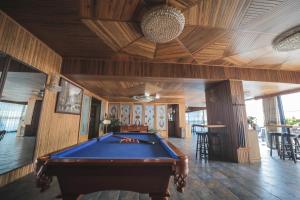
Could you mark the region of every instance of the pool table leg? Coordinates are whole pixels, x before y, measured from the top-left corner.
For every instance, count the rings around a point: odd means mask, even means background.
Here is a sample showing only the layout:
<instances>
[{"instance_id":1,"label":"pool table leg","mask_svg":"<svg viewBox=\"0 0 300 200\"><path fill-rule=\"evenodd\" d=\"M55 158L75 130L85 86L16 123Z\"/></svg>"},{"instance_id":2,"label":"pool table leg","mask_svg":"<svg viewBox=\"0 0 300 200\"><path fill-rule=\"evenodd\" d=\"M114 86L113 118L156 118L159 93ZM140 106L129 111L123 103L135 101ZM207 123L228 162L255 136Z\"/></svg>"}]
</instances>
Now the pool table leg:
<instances>
[{"instance_id":1,"label":"pool table leg","mask_svg":"<svg viewBox=\"0 0 300 200\"><path fill-rule=\"evenodd\" d=\"M161 193L150 193L149 195L151 198L151 200L168 200L170 196L170 193L168 192L163 192Z\"/></svg>"}]
</instances>

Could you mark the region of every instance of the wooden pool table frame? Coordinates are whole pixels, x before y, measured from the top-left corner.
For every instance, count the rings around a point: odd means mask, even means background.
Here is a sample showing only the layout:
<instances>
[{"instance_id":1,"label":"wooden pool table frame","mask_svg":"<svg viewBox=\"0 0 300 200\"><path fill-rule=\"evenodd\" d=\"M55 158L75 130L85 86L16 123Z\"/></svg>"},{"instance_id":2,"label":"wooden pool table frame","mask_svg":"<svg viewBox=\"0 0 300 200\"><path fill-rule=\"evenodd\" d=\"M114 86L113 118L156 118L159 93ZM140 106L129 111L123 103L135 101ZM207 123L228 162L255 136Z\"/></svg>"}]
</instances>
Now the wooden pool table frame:
<instances>
[{"instance_id":1,"label":"wooden pool table frame","mask_svg":"<svg viewBox=\"0 0 300 200\"><path fill-rule=\"evenodd\" d=\"M58 180L62 194L62 198L65 200L73 200L78 199L81 194L85 194L102 190L125 190L143 193L148 193L152 200L157 200L168 199L169 195L168 189L170 177L174 175L174 182L177 188L177 191L182 192L186 184L186 179L188 172L188 158L181 151L168 141L161 139L176 153L179 159L108 159L73 159L62 158L56 159L50 158L51 154L66 150L78 145L78 144L72 146L46 155L38 158L36 162L37 185L41 188L42 191L48 188L52 180L52 176L56 176Z\"/></svg>"}]
</instances>

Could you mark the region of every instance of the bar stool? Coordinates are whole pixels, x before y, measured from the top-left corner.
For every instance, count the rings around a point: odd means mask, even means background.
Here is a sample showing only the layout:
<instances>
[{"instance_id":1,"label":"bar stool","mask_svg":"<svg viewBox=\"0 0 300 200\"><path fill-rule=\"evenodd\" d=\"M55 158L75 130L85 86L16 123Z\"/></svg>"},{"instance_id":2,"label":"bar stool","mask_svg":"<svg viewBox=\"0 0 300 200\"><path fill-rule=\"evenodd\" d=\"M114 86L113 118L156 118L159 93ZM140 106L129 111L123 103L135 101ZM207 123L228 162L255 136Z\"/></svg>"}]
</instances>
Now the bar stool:
<instances>
[{"instance_id":1,"label":"bar stool","mask_svg":"<svg viewBox=\"0 0 300 200\"><path fill-rule=\"evenodd\" d=\"M195 124L193 124L191 130L193 136L195 133Z\"/></svg>"},{"instance_id":2,"label":"bar stool","mask_svg":"<svg viewBox=\"0 0 300 200\"><path fill-rule=\"evenodd\" d=\"M196 132L197 136L196 151L196 160L198 157L198 153L199 155L199 156L201 160L204 159L206 163L208 159L208 133L206 132Z\"/></svg>"},{"instance_id":3,"label":"bar stool","mask_svg":"<svg viewBox=\"0 0 300 200\"><path fill-rule=\"evenodd\" d=\"M1 131L0 132L0 141L3 139L6 133L6 132L7 131L3 130Z\"/></svg>"},{"instance_id":4,"label":"bar stool","mask_svg":"<svg viewBox=\"0 0 300 200\"><path fill-rule=\"evenodd\" d=\"M292 138L296 138L298 136L291 134L282 134L281 139L281 147L282 159L285 160L285 158L292 159L296 164L296 158L294 146L292 139Z\"/></svg>"},{"instance_id":5,"label":"bar stool","mask_svg":"<svg viewBox=\"0 0 300 200\"><path fill-rule=\"evenodd\" d=\"M294 138L294 139L295 157L296 160L300 160L300 135Z\"/></svg>"},{"instance_id":6,"label":"bar stool","mask_svg":"<svg viewBox=\"0 0 300 200\"><path fill-rule=\"evenodd\" d=\"M281 151L281 146L279 140L279 139L282 135L282 133L274 132L269 132L270 136L270 155L272 158L272 153L273 149L275 149L277 150L278 155L281 159L282 156ZM274 142L275 144L275 148L273 146Z\"/></svg>"}]
</instances>

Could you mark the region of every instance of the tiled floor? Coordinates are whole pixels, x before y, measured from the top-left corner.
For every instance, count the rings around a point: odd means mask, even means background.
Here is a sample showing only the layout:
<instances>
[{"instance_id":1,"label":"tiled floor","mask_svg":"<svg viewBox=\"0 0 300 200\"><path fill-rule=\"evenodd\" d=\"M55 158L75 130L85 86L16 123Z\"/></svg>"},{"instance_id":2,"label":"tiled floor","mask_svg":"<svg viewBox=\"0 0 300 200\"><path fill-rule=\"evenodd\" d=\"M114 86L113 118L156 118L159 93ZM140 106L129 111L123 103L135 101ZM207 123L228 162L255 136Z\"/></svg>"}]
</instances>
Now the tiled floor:
<instances>
[{"instance_id":1,"label":"tiled floor","mask_svg":"<svg viewBox=\"0 0 300 200\"><path fill-rule=\"evenodd\" d=\"M1 174L16 168L32 162L35 144L35 137L16 137L16 133L14 132L12 133L6 133L4 137L0 142L0 174Z\"/></svg>"},{"instance_id":2,"label":"tiled floor","mask_svg":"<svg viewBox=\"0 0 300 200\"><path fill-rule=\"evenodd\" d=\"M295 164L291 161L283 161L278 158L270 158L268 149L262 145L262 161L260 164L248 165L220 162L212 162L206 163L195 160L194 150L195 142L191 139L170 139L172 143L181 148L189 157L189 167L190 171L188 179L188 183L185 191L183 194L176 192L172 181L170 185L171 200L218 200L222 199L231 200L250 200L264 199L269 200L289 199L293 200L300 199L300 163ZM54 199L60 192L56 179L52 184L51 188L42 194L35 186L33 174L19 180L0 189L0 199L11 200L47 200ZM102 191L82 196L81 200L140 200L149 199L148 195L124 191Z\"/></svg>"}]
</instances>

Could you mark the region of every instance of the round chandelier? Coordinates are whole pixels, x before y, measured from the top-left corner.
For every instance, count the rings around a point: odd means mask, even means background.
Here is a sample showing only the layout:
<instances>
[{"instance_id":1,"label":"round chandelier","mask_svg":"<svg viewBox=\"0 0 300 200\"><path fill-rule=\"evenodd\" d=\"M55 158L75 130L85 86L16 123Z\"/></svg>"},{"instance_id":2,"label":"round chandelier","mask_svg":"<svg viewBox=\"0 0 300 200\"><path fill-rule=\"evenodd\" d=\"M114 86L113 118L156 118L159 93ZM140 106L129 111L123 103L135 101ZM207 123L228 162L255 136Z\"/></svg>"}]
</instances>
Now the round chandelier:
<instances>
[{"instance_id":1,"label":"round chandelier","mask_svg":"<svg viewBox=\"0 0 300 200\"><path fill-rule=\"evenodd\" d=\"M146 103L151 102L155 100L161 99L160 98L159 94L154 95L156 96L151 96L150 94L146 92L144 95L136 96L134 96L131 98L137 101Z\"/></svg>"},{"instance_id":2,"label":"round chandelier","mask_svg":"<svg viewBox=\"0 0 300 200\"><path fill-rule=\"evenodd\" d=\"M145 38L153 42L158 43L165 43L170 41L176 38L180 35L183 30L185 24L185 20L184 16L180 11L175 8L167 6L163 6L155 7L147 12L143 17L141 23L141 28Z\"/></svg>"},{"instance_id":3,"label":"round chandelier","mask_svg":"<svg viewBox=\"0 0 300 200\"><path fill-rule=\"evenodd\" d=\"M284 32L279 35L274 39L272 44L274 49L278 51L291 51L295 50L300 49L300 25L295 27L294 27Z\"/></svg>"}]
</instances>

